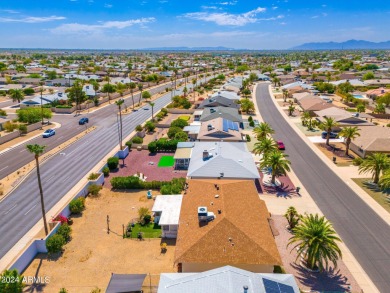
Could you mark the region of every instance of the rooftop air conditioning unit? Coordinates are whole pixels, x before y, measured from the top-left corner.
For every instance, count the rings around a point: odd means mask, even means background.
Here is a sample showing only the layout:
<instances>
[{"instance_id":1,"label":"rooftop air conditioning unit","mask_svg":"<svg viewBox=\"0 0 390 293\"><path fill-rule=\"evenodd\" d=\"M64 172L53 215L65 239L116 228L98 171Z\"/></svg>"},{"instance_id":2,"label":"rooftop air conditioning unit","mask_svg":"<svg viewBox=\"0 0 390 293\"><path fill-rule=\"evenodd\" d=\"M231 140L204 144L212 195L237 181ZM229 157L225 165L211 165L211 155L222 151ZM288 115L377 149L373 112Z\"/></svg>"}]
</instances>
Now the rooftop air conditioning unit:
<instances>
[{"instance_id":1,"label":"rooftop air conditioning unit","mask_svg":"<svg viewBox=\"0 0 390 293\"><path fill-rule=\"evenodd\" d=\"M215 214L213 212L209 212L207 211L207 207L198 207L198 218L199 222L205 221L207 222L211 221L215 219Z\"/></svg>"}]
</instances>

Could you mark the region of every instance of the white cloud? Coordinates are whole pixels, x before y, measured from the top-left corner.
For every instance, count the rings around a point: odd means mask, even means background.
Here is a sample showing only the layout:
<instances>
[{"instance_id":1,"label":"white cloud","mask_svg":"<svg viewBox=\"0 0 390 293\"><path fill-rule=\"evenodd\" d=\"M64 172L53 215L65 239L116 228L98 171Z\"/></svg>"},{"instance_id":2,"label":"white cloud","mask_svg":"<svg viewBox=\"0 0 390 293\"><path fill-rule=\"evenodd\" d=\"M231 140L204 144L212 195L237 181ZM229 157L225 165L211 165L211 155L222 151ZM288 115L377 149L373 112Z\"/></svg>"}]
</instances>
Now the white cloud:
<instances>
[{"instance_id":1,"label":"white cloud","mask_svg":"<svg viewBox=\"0 0 390 293\"><path fill-rule=\"evenodd\" d=\"M312 16L311 19L315 19L319 17L318 15L314 15L316 16Z\"/></svg>"},{"instance_id":2,"label":"white cloud","mask_svg":"<svg viewBox=\"0 0 390 293\"><path fill-rule=\"evenodd\" d=\"M279 8L277 6L273 6L272 9L273 10L275 10Z\"/></svg>"},{"instance_id":3,"label":"white cloud","mask_svg":"<svg viewBox=\"0 0 390 293\"><path fill-rule=\"evenodd\" d=\"M104 6L106 8L112 8L113 6L114 5L110 4L105 3Z\"/></svg>"},{"instance_id":4,"label":"white cloud","mask_svg":"<svg viewBox=\"0 0 390 293\"><path fill-rule=\"evenodd\" d=\"M5 12L11 14L17 14L21 12L15 10L9 9L4 9L0 10L0 11Z\"/></svg>"},{"instance_id":5,"label":"white cloud","mask_svg":"<svg viewBox=\"0 0 390 293\"><path fill-rule=\"evenodd\" d=\"M217 7L218 6L201 6L202 9L206 10L211 9L209 10L213 10L222 9Z\"/></svg>"},{"instance_id":6,"label":"white cloud","mask_svg":"<svg viewBox=\"0 0 390 293\"><path fill-rule=\"evenodd\" d=\"M53 21L58 20L62 20L66 19L66 18L62 16L58 16L52 15L54 16L42 17L32 17L32 16L21 18L16 18L0 17L0 22L11 22L30 23L40 23Z\"/></svg>"},{"instance_id":7,"label":"white cloud","mask_svg":"<svg viewBox=\"0 0 390 293\"><path fill-rule=\"evenodd\" d=\"M145 24L153 22L156 20L153 16L148 18L144 18L122 21L113 21L99 22L99 24L95 25L86 24L72 23L63 24L57 27L50 30L53 34L65 34L94 33L98 33L106 29L122 29L136 25L144 26Z\"/></svg>"},{"instance_id":8,"label":"white cloud","mask_svg":"<svg viewBox=\"0 0 390 293\"><path fill-rule=\"evenodd\" d=\"M222 13L197 12L184 14L183 16L191 19L200 20L208 22L213 22L218 25L225 26L225 25L232 26L243 26L250 23L254 23L259 20L256 16L260 13L266 11L266 8L259 7L255 9L241 14L230 14L226 12Z\"/></svg>"},{"instance_id":9,"label":"white cloud","mask_svg":"<svg viewBox=\"0 0 390 293\"><path fill-rule=\"evenodd\" d=\"M228 5L232 5L230 6L235 5L236 5L238 1L227 1L225 2L220 2L215 4L217 4L227 6Z\"/></svg>"}]
</instances>

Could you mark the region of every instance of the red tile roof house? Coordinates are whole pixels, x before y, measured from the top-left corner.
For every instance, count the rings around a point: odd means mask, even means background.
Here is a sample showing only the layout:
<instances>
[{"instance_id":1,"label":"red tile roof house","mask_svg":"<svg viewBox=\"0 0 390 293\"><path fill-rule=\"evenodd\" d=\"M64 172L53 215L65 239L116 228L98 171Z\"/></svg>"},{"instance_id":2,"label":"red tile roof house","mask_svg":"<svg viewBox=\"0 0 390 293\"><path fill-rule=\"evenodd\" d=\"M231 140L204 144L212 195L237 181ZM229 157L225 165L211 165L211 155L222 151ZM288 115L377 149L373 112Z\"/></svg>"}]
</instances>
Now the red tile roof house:
<instances>
[{"instance_id":1,"label":"red tile roof house","mask_svg":"<svg viewBox=\"0 0 390 293\"><path fill-rule=\"evenodd\" d=\"M254 182L245 180L206 180L189 180L187 189L183 197L179 221L179 226L175 254L175 262L178 266L179 272L200 272L224 266L230 265L253 272L262 273L273 273L275 265L281 265L281 259L274 238L270 223L270 216L264 201L259 198Z\"/></svg>"}]
</instances>

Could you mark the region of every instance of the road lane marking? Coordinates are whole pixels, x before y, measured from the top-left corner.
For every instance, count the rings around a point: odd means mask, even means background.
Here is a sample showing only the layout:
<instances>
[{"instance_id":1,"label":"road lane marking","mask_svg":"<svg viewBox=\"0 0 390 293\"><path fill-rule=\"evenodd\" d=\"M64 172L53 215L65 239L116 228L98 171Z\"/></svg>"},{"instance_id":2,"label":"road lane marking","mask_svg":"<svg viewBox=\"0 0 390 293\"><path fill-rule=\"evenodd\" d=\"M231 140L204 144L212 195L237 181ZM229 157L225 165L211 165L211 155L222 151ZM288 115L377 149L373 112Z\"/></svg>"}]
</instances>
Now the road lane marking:
<instances>
[{"instance_id":1,"label":"road lane marking","mask_svg":"<svg viewBox=\"0 0 390 293\"><path fill-rule=\"evenodd\" d=\"M27 150L25 149L24 149L19 152L23 152Z\"/></svg>"},{"instance_id":2,"label":"road lane marking","mask_svg":"<svg viewBox=\"0 0 390 293\"><path fill-rule=\"evenodd\" d=\"M32 209L36 207L37 204L34 205L34 206L27 211L24 215L27 215Z\"/></svg>"},{"instance_id":3,"label":"road lane marking","mask_svg":"<svg viewBox=\"0 0 390 293\"><path fill-rule=\"evenodd\" d=\"M54 176L54 175L50 177L46 180L44 181L50 181L50 178L51 180Z\"/></svg>"},{"instance_id":4,"label":"road lane marking","mask_svg":"<svg viewBox=\"0 0 390 293\"><path fill-rule=\"evenodd\" d=\"M1 169L0 170L1 171L9 167L7 166Z\"/></svg>"},{"instance_id":5,"label":"road lane marking","mask_svg":"<svg viewBox=\"0 0 390 293\"><path fill-rule=\"evenodd\" d=\"M7 212L3 213L6 215L18 205L16 203L14 206L10 208Z\"/></svg>"},{"instance_id":6,"label":"road lane marking","mask_svg":"<svg viewBox=\"0 0 390 293\"><path fill-rule=\"evenodd\" d=\"M56 139L57 140L58 140L64 137L62 136Z\"/></svg>"}]
</instances>

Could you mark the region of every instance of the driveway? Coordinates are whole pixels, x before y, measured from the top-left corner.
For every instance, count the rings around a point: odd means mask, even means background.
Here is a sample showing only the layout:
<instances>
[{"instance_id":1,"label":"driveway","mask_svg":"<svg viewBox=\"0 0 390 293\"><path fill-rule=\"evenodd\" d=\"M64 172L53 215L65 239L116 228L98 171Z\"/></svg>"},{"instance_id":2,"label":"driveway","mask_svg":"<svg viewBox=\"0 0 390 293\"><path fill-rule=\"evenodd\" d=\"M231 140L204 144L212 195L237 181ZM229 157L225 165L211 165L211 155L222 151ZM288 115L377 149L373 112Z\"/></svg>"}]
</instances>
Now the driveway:
<instances>
[{"instance_id":1,"label":"driveway","mask_svg":"<svg viewBox=\"0 0 390 293\"><path fill-rule=\"evenodd\" d=\"M309 140L314 143L326 143L326 139L324 139L320 136L312 136L308 137ZM338 138L336 139L331 139L328 141L331 143L329 144L334 143L340 142L340 143L344 142L344 139L342 138Z\"/></svg>"}]
</instances>

